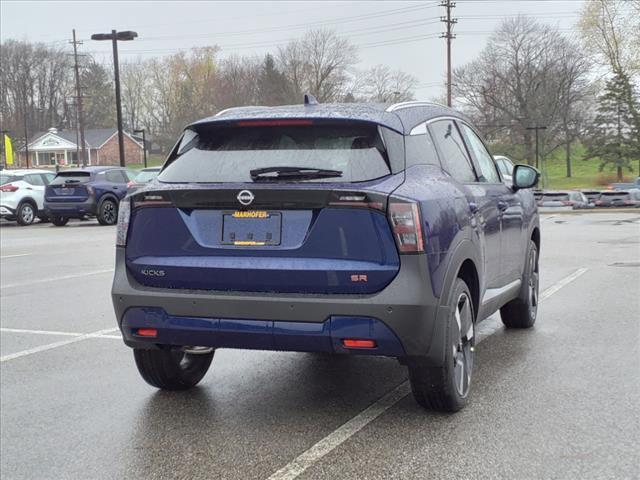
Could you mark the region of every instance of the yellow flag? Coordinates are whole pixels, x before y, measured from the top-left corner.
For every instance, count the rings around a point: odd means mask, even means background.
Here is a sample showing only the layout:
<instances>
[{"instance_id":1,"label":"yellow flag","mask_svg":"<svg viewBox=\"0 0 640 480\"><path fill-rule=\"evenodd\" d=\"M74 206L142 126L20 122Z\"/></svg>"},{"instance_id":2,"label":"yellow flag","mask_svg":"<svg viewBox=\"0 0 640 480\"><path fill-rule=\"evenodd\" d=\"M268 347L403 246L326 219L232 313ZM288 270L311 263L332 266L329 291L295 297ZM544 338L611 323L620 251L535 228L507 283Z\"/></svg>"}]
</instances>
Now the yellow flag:
<instances>
[{"instance_id":1,"label":"yellow flag","mask_svg":"<svg viewBox=\"0 0 640 480\"><path fill-rule=\"evenodd\" d=\"M5 134L4 137L5 157L6 161L6 165L13 165L14 161L13 156L13 152L11 140L9 136Z\"/></svg>"}]
</instances>

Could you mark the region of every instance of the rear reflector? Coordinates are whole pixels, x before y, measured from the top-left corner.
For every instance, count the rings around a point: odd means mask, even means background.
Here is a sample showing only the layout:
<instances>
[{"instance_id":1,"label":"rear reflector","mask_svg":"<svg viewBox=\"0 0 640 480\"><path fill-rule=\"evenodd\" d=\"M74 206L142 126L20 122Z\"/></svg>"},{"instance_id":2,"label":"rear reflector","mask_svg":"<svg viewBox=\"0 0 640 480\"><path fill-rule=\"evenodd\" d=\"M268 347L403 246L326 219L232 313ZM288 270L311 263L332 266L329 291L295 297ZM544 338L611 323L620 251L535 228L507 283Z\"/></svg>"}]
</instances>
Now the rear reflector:
<instances>
[{"instance_id":1,"label":"rear reflector","mask_svg":"<svg viewBox=\"0 0 640 480\"><path fill-rule=\"evenodd\" d=\"M157 329L145 328L140 328L138 329L137 329L136 333L138 336L149 337L153 338L157 337Z\"/></svg>"},{"instance_id":2,"label":"rear reflector","mask_svg":"<svg viewBox=\"0 0 640 480\"><path fill-rule=\"evenodd\" d=\"M366 348L370 349L372 348L376 348L376 343L374 340L354 339L343 339L342 341L345 348Z\"/></svg>"},{"instance_id":3,"label":"rear reflector","mask_svg":"<svg viewBox=\"0 0 640 480\"><path fill-rule=\"evenodd\" d=\"M404 202L390 201L389 206L389 217L396 242L401 253L424 252L424 246L422 234L421 220L417 203L408 203Z\"/></svg>"}]
</instances>

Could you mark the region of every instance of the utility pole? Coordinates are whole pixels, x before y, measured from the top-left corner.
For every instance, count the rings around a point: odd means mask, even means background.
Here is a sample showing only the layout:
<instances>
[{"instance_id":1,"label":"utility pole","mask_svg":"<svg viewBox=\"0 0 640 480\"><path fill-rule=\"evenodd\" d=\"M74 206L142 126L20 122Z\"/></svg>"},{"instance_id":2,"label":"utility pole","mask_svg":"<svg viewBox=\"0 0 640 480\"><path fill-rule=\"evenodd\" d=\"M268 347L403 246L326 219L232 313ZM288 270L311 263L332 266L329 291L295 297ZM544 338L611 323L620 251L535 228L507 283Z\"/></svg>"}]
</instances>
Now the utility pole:
<instances>
[{"instance_id":1,"label":"utility pole","mask_svg":"<svg viewBox=\"0 0 640 480\"><path fill-rule=\"evenodd\" d=\"M145 129L136 129L132 132L137 133L141 133L142 135L143 146L144 158L144 168L147 168L147 157L146 142Z\"/></svg>"},{"instance_id":2,"label":"utility pole","mask_svg":"<svg viewBox=\"0 0 640 480\"><path fill-rule=\"evenodd\" d=\"M536 168L539 168L539 131L542 130L546 130L547 126L541 126L537 125L533 127L526 127L526 130L534 130L535 132L535 164Z\"/></svg>"},{"instance_id":3,"label":"utility pole","mask_svg":"<svg viewBox=\"0 0 640 480\"><path fill-rule=\"evenodd\" d=\"M118 58L118 41L130 41L135 39L139 35L133 31L121 31L119 32L114 29L109 33L92 34L91 39L100 41L107 40L112 40L115 84L115 94L117 121L120 165L125 168L125 156L121 101L120 88L120 82Z\"/></svg>"},{"instance_id":4,"label":"utility pole","mask_svg":"<svg viewBox=\"0 0 640 480\"><path fill-rule=\"evenodd\" d=\"M26 98L23 104L23 110L24 130L25 144L26 164L26 168L29 169L30 168L29 161L29 152L28 145L29 141L28 134L27 117Z\"/></svg>"},{"instance_id":5,"label":"utility pole","mask_svg":"<svg viewBox=\"0 0 640 480\"><path fill-rule=\"evenodd\" d=\"M82 90L80 82L79 65L78 60L77 45L82 44L82 42L76 40L76 32L74 28L72 31L73 35L73 40L69 42L73 44L74 54L74 67L75 71L76 93L77 120L77 124L80 136L80 140L82 161L82 166L86 168L86 160L87 158L86 153L85 136L83 110L83 102ZM80 157L76 160L80 163Z\"/></svg>"},{"instance_id":6,"label":"utility pole","mask_svg":"<svg viewBox=\"0 0 640 480\"><path fill-rule=\"evenodd\" d=\"M447 42L447 106L452 107L452 73L451 50L451 41L456 37L452 32L454 26L458 20L452 17L451 14L452 9L456 6L455 2L448 0L442 0L440 6L445 7L446 11L446 16L441 17L440 21L446 24L446 32L442 33L440 38L445 38Z\"/></svg>"}]
</instances>

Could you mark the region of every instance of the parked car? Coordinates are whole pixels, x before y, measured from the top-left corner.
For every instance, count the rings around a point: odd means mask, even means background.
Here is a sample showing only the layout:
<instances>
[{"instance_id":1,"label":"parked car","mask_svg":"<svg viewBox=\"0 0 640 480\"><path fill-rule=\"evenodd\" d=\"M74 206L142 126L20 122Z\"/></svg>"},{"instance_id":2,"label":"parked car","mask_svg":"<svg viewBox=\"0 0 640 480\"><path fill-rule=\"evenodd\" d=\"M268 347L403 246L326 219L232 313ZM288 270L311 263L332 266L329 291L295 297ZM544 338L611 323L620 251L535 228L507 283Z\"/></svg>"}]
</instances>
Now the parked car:
<instances>
[{"instance_id":1,"label":"parked car","mask_svg":"<svg viewBox=\"0 0 640 480\"><path fill-rule=\"evenodd\" d=\"M507 157L498 155L493 157L494 158L503 179L511 184L512 180L512 175L514 167L514 163Z\"/></svg>"},{"instance_id":2,"label":"parked car","mask_svg":"<svg viewBox=\"0 0 640 480\"><path fill-rule=\"evenodd\" d=\"M544 191L542 196L538 201L538 206L547 208L550 207L554 208L577 209L581 209L590 208L590 204L586 196L582 192L576 191Z\"/></svg>"},{"instance_id":3,"label":"parked car","mask_svg":"<svg viewBox=\"0 0 640 480\"><path fill-rule=\"evenodd\" d=\"M104 166L96 166L60 171L53 180L46 188L44 206L47 214L55 226L65 226L71 218L83 218L91 216L95 216L101 225L114 225L117 221L119 202L127 193L127 184L134 176L133 172L125 168Z\"/></svg>"},{"instance_id":4,"label":"parked car","mask_svg":"<svg viewBox=\"0 0 640 480\"><path fill-rule=\"evenodd\" d=\"M640 189L640 176L637 176L633 182L619 183L613 183L609 185L609 188L615 190L623 190L636 189Z\"/></svg>"},{"instance_id":5,"label":"parked car","mask_svg":"<svg viewBox=\"0 0 640 480\"><path fill-rule=\"evenodd\" d=\"M157 177L162 168L161 165L157 167L152 167L144 168L138 172L133 179L127 184L128 194L136 190L145 185Z\"/></svg>"},{"instance_id":6,"label":"parked car","mask_svg":"<svg viewBox=\"0 0 640 480\"><path fill-rule=\"evenodd\" d=\"M48 170L25 169L23 170L0 170L0 217L16 221L20 225L31 225L37 217L46 222L47 217L44 211L44 193L45 187L56 175Z\"/></svg>"},{"instance_id":7,"label":"parked car","mask_svg":"<svg viewBox=\"0 0 640 480\"><path fill-rule=\"evenodd\" d=\"M598 207L615 207L619 208L628 207L640 207L640 189L632 189L630 190L619 190L602 192L599 198L594 204Z\"/></svg>"},{"instance_id":8,"label":"parked car","mask_svg":"<svg viewBox=\"0 0 640 480\"><path fill-rule=\"evenodd\" d=\"M117 233L116 265L112 297L118 324L142 377L158 389L185 390L199 383L209 368L216 348L245 348L396 357L407 366L415 399L424 407L449 411L460 410L467 401L473 373L477 323L499 309L506 327L530 328L536 320L538 297L539 220L531 189L540 177L536 169L525 165L515 166L513 187L503 183L493 159L476 129L458 112L432 103L408 102L386 107L365 104L319 105L312 100L303 106L233 108L187 127L154 184L122 201Z\"/></svg>"},{"instance_id":9,"label":"parked car","mask_svg":"<svg viewBox=\"0 0 640 480\"><path fill-rule=\"evenodd\" d=\"M584 194L587 199L589 203L595 205L595 201L599 199L600 195L602 192L599 190L582 190L581 192Z\"/></svg>"}]
</instances>

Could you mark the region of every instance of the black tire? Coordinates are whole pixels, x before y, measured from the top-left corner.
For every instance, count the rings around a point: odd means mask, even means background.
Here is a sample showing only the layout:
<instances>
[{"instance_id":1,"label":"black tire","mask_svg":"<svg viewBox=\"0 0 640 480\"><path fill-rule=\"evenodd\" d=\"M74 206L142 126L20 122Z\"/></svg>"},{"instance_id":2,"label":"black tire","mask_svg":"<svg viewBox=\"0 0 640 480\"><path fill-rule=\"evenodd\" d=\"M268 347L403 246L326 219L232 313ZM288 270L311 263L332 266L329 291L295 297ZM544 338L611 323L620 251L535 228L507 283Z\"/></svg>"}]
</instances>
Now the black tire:
<instances>
[{"instance_id":1,"label":"black tire","mask_svg":"<svg viewBox=\"0 0 640 480\"><path fill-rule=\"evenodd\" d=\"M139 349L134 349L134 357L138 370L145 381L149 384L160 389L169 390L186 390L196 385L204 376L207 372L213 359L214 352L198 354L186 353L178 349L159 349L155 350Z\"/></svg>"},{"instance_id":2,"label":"black tire","mask_svg":"<svg viewBox=\"0 0 640 480\"><path fill-rule=\"evenodd\" d=\"M69 219L68 217L60 216L55 216L55 215L50 217L51 222L56 226L64 226L68 223Z\"/></svg>"},{"instance_id":3,"label":"black tire","mask_svg":"<svg viewBox=\"0 0 640 480\"><path fill-rule=\"evenodd\" d=\"M457 412L466 405L469 394L473 369L475 336L475 314L472 299L469 288L463 280L458 278L455 282L451 296L451 314L446 325L444 339L444 363L440 366L429 365L425 359L412 359L408 361L409 378L413 394L418 404L427 409L448 412Z\"/></svg>"},{"instance_id":4,"label":"black tire","mask_svg":"<svg viewBox=\"0 0 640 480\"><path fill-rule=\"evenodd\" d=\"M16 219L18 224L22 226L26 226L30 225L34 222L37 215L37 207L28 201L23 202L25 203L20 204L16 212Z\"/></svg>"},{"instance_id":5,"label":"black tire","mask_svg":"<svg viewBox=\"0 0 640 480\"><path fill-rule=\"evenodd\" d=\"M529 246L526 263L523 275L523 285L519 297L504 305L500 310L502 321L505 326L509 328L530 328L535 324L539 300L539 267L538 250L536 244L531 240Z\"/></svg>"},{"instance_id":6,"label":"black tire","mask_svg":"<svg viewBox=\"0 0 640 480\"><path fill-rule=\"evenodd\" d=\"M98 210L97 219L100 225L114 225L117 223L118 215L118 202L111 198L105 198L100 204Z\"/></svg>"},{"instance_id":7,"label":"black tire","mask_svg":"<svg viewBox=\"0 0 640 480\"><path fill-rule=\"evenodd\" d=\"M38 217L41 223L46 223L50 221L49 217L45 215L42 215Z\"/></svg>"}]
</instances>

